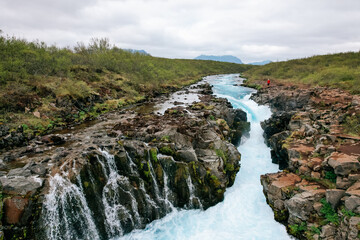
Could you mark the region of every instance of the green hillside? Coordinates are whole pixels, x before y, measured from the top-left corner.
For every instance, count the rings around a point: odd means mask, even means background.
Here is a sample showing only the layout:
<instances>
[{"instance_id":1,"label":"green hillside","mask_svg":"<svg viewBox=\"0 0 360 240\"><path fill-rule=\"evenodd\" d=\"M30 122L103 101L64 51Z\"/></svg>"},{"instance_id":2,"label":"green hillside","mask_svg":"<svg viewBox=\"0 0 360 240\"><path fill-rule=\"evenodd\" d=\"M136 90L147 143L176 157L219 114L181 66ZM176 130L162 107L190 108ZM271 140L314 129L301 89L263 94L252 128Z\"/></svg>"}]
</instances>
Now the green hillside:
<instances>
[{"instance_id":1,"label":"green hillside","mask_svg":"<svg viewBox=\"0 0 360 240\"><path fill-rule=\"evenodd\" d=\"M139 53L133 53L110 45L108 39L93 39L89 45L79 44L73 49L53 47L41 42L29 42L23 39L0 35L0 125L7 125L14 129L21 123L30 134L40 134L59 126L90 119L101 113L143 100L156 95L174 90L195 82L202 76L213 74L242 72L251 66L209 61L171 59L159 58Z\"/></svg>"},{"instance_id":2,"label":"green hillside","mask_svg":"<svg viewBox=\"0 0 360 240\"><path fill-rule=\"evenodd\" d=\"M248 78L249 83L254 83L258 80L268 79L267 78L296 83L335 87L347 90L354 94L360 94L360 52L349 52L347 53L342 53L327 55L316 56L308 58L291 60L282 62L275 62L262 66L257 66L248 70L243 75Z\"/></svg>"}]
</instances>

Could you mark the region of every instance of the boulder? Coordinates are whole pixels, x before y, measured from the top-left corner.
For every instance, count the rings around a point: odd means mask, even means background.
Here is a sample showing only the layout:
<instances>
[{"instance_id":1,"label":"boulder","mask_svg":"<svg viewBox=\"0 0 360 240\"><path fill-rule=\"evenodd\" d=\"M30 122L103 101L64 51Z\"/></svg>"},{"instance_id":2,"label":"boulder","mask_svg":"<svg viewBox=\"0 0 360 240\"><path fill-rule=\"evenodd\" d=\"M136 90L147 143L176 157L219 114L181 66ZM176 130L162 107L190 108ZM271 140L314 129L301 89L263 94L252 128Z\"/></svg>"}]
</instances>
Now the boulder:
<instances>
[{"instance_id":1,"label":"boulder","mask_svg":"<svg viewBox=\"0 0 360 240\"><path fill-rule=\"evenodd\" d=\"M7 176L10 177L20 176L25 177L29 177L31 175L31 171L27 169L21 168L14 168L16 169L12 169L8 172Z\"/></svg>"},{"instance_id":2,"label":"boulder","mask_svg":"<svg viewBox=\"0 0 360 240\"><path fill-rule=\"evenodd\" d=\"M336 230L335 227L334 227L330 225L326 225L322 227L322 231L320 236L321 238L325 238L327 239L335 235Z\"/></svg>"},{"instance_id":3,"label":"boulder","mask_svg":"<svg viewBox=\"0 0 360 240\"><path fill-rule=\"evenodd\" d=\"M349 221L349 225L348 238L352 240L353 239L358 239L358 238L360 231L359 227L360 223L360 217L358 217L352 216Z\"/></svg>"},{"instance_id":4,"label":"boulder","mask_svg":"<svg viewBox=\"0 0 360 240\"><path fill-rule=\"evenodd\" d=\"M340 200L345 194L345 190L335 189L327 189L326 192L326 201L331 204L332 208L335 209L339 204Z\"/></svg>"},{"instance_id":5,"label":"boulder","mask_svg":"<svg viewBox=\"0 0 360 240\"><path fill-rule=\"evenodd\" d=\"M349 188L353 183L353 182L349 180L349 179L345 177L337 176L336 181L336 188L340 189L344 189L345 190Z\"/></svg>"},{"instance_id":6,"label":"boulder","mask_svg":"<svg viewBox=\"0 0 360 240\"><path fill-rule=\"evenodd\" d=\"M3 193L8 194L16 194L25 195L29 193L33 194L34 193L43 185L43 179L38 178L38 177L31 176L29 177L0 177L0 180L3 186Z\"/></svg>"},{"instance_id":7,"label":"boulder","mask_svg":"<svg viewBox=\"0 0 360 240\"><path fill-rule=\"evenodd\" d=\"M28 205L29 204L29 200L25 198L18 196L13 196L15 197L5 199L4 204L4 218L6 223L9 224L20 224L21 219L25 211L25 209Z\"/></svg>"},{"instance_id":8,"label":"boulder","mask_svg":"<svg viewBox=\"0 0 360 240\"><path fill-rule=\"evenodd\" d=\"M49 145L59 145L65 143L65 141L66 141L64 136L56 134L56 136L54 133L53 135L49 135L43 136L41 140L45 143Z\"/></svg>"},{"instance_id":9,"label":"boulder","mask_svg":"<svg viewBox=\"0 0 360 240\"><path fill-rule=\"evenodd\" d=\"M187 162L198 161L196 154L194 149L184 149L186 150L181 150L177 151L177 159L181 160L182 161Z\"/></svg>"},{"instance_id":10,"label":"boulder","mask_svg":"<svg viewBox=\"0 0 360 240\"><path fill-rule=\"evenodd\" d=\"M287 129L287 125L288 125L293 113L289 112L275 112L269 119L264 121L265 122L261 122L261 125L264 130L264 135L265 139L268 139L275 134L283 131Z\"/></svg>"},{"instance_id":11,"label":"boulder","mask_svg":"<svg viewBox=\"0 0 360 240\"><path fill-rule=\"evenodd\" d=\"M285 201L285 205L289 212L289 216L293 218L294 217L298 218L304 221L308 220L310 213L313 209L313 205L311 201L312 200L310 196L307 192L303 192L305 193L297 194L288 200Z\"/></svg>"},{"instance_id":12,"label":"boulder","mask_svg":"<svg viewBox=\"0 0 360 240\"><path fill-rule=\"evenodd\" d=\"M34 174L44 177L47 172L47 170L43 164L36 164L34 165L29 168L32 174Z\"/></svg>"},{"instance_id":13,"label":"boulder","mask_svg":"<svg viewBox=\"0 0 360 240\"><path fill-rule=\"evenodd\" d=\"M360 163L358 160L358 156L341 153L337 152L333 152L329 157L328 160L328 164L332 167L334 168L335 174L344 176L357 171L360 169Z\"/></svg>"},{"instance_id":14,"label":"boulder","mask_svg":"<svg viewBox=\"0 0 360 240\"><path fill-rule=\"evenodd\" d=\"M267 194L268 199L272 205L277 199L284 200L283 194L283 190L287 189L286 188L295 186L295 184L301 181L301 178L296 175L291 173L289 174L275 173L277 174L270 174L262 175L261 178L261 183L263 186L264 190Z\"/></svg>"},{"instance_id":15,"label":"boulder","mask_svg":"<svg viewBox=\"0 0 360 240\"><path fill-rule=\"evenodd\" d=\"M345 206L348 210L353 211L358 207L360 206L360 197L354 196L350 196L349 198L345 200Z\"/></svg>"}]
</instances>

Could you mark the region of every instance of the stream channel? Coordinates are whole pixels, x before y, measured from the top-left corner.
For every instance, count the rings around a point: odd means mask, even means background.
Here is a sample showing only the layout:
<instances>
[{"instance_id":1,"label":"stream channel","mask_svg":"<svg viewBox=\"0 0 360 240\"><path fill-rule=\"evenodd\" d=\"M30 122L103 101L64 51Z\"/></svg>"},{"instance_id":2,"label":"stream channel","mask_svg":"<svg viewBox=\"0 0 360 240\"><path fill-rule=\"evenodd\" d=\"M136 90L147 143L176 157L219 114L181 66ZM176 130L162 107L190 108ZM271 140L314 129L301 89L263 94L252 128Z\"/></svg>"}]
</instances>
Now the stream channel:
<instances>
[{"instance_id":1,"label":"stream channel","mask_svg":"<svg viewBox=\"0 0 360 240\"><path fill-rule=\"evenodd\" d=\"M272 209L266 203L260 182L260 175L278 171L278 165L271 163L270 150L264 143L263 132L260 123L271 116L271 112L269 106L261 106L249 99L251 95L255 90L249 88L238 86L242 79L238 77L238 73L228 75L207 76L204 80L210 83L213 87L214 94L219 97L227 98L235 108L240 108L247 112L248 119L251 123L250 137L246 139L242 139L242 142L238 149L242 156L241 163L241 167L233 186L226 191L224 201L206 210L174 210L165 217L155 221L148 225L145 229L139 230L135 230L128 234L117 239L213 239L275 240L291 239L284 226L274 220Z\"/></svg>"}]
</instances>

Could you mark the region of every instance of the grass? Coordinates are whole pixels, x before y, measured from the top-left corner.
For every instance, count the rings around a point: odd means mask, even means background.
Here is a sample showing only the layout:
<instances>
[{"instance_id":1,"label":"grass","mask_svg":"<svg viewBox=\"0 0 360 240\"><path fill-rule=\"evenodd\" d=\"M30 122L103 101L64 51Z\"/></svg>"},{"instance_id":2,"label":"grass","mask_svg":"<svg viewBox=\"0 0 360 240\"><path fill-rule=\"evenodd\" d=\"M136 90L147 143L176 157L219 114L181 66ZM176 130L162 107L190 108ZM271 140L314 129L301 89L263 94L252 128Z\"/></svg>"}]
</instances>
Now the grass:
<instances>
[{"instance_id":1,"label":"grass","mask_svg":"<svg viewBox=\"0 0 360 240\"><path fill-rule=\"evenodd\" d=\"M243 75L249 79L248 84L255 84L256 80L275 79L281 82L288 82L304 84L334 87L347 90L354 94L360 94L360 52L348 52L346 53L341 53L325 55L315 56L307 58L290 60L291 61L274 62L261 66L257 66L244 72Z\"/></svg>"},{"instance_id":2,"label":"grass","mask_svg":"<svg viewBox=\"0 0 360 240\"><path fill-rule=\"evenodd\" d=\"M358 113L355 114L351 116L348 116L346 117L344 122L343 123L343 127L344 125L345 130L348 134L356 136L360 136L360 114Z\"/></svg>"},{"instance_id":3,"label":"grass","mask_svg":"<svg viewBox=\"0 0 360 240\"><path fill-rule=\"evenodd\" d=\"M126 105L142 101L154 95L173 91L187 85L197 82L202 76L214 74L241 72L253 66L212 61L158 58L145 54L130 52L111 45L108 39L92 39L89 45L79 44L73 49L49 46L39 41L30 42L26 40L3 35L0 30L0 124L5 124L14 129L22 124L26 124L30 130L36 130L36 126L40 125L46 130L48 125L57 126L86 120L104 112L120 108ZM37 112L41 113L40 119L35 119L32 113Z\"/></svg>"}]
</instances>

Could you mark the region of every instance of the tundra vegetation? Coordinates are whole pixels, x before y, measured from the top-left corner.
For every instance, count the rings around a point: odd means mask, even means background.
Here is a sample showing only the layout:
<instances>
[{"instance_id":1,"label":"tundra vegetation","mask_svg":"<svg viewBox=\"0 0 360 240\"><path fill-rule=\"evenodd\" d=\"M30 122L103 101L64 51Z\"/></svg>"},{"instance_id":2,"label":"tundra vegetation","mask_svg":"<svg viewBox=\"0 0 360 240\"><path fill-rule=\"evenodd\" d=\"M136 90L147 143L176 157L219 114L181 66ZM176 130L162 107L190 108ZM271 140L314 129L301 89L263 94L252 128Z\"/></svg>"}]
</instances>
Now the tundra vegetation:
<instances>
[{"instance_id":1,"label":"tundra vegetation","mask_svg":"<svg viewBox=\"0 0 360 240\"><path fill-rule=\"evenodd\" d=\"M159 58L139 52L121 49L111 44L107 38L93 38L88 45L79 42L75 48L60 48L54 45L50 46L40 41L30 41L14 37L6 36L0 33L0 125L7 126L8 131L19 131L26 132L31 137L49 132L54 128L82 122L88 119L92 119L102 113L145 100L159 94L170 92L198 81L202 76L214 74L241 72L251 67L246 65L209 61Z\"/></svg>"},{"instance_id":2,"label":"tundra vegetation","mask_svg":"<svg viewBox=\"0 0 360 240\"><path fill-rule=\"evenodd\" d=\"M334 87L349 91L353 94L360 94L360 52L349 52L345 53L341 53L315 56L307 58L297 59L279 62L274 62L261 66L254 66L243 73L248 79L250 84L254 84L259 80L263 81L268 78L283 82L297 83L304 84Z\"/></svg>"}]
</instances>

